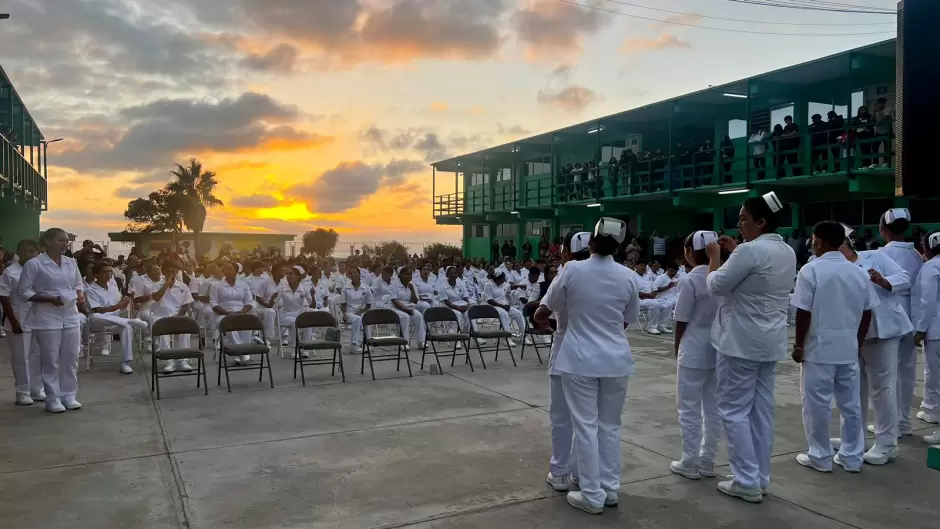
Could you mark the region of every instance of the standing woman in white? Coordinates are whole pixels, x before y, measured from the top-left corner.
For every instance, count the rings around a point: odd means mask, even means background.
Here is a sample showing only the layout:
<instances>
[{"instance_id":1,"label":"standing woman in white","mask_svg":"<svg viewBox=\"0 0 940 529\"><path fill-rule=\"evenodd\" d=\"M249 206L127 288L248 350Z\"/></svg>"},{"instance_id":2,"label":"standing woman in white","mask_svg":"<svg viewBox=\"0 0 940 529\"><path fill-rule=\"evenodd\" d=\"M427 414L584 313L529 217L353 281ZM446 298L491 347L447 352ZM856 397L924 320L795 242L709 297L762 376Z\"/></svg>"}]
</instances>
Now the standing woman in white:
<instances>
[{"instance_id":1,"label":"standing woman in white","mask_svg":"<svg viewBox=\"0 0 940 529\"><path fill-rule=\"evenodd\" d=\"M68 235L63 229L52 228L43 233L40 243L46 251L25 264L16 290L20 301L32 303L24 320L25 326L35 335L40 354L43 386L46 394L45 405L47 411L55 413L78 409L82 406L76 399L78 389L77 372L81 340L80 321L78 304L84 305L85 301L81 277L75 260L63 255L68 248Z\"/></svg>"},{"instance_id":2,"label":"standing woman in white","mask_svg":"<svg viewBox=\"0 0 940 529\"><path fill-rule=\"evenodd\" d=\"M926 422L934 424L940 421L940 257L940 231L932 231L925 239L925 252L929 259L921 269L914 286L912 300L912 320L916 333L916 341L924 344L925 383L922 410L917 417ZM925 442L932 445L940 445L940 428L932 434L924 437Z\"/></svg>"},{"instance_id":3,"label":"standing woman in white","mask_svg":"<svg viewBox=\"0 0 940 529\"><path fill-rule=\"evenodd\" d=\"M773 192L760 197L748 198L740 210L738 227L745 242L739 246L727 235L705 246L709 261L709 272L706 282L709 294L725 298L719 314L720 335L716 365L718 384L719 410L728 439L729 461L733 479L719 482L718 489L723 493L754 503L760 502L770 481L770 463L773 445L775 402L774 389L776 363L787 358L787 321L791 290L796 276L796 258L793 249L775 232L779 226L778 214L784 207ZM727 261L721 265L722 247L732 252Z\"/></svg>"},{"instance_id":4,"label":"standing woman in white","mask_svg":"<svg viewBox=\"0 0 940 529\"><path fill-rule=\"evenodd\" d=\"M634 371L634 363L625 331L625 325L638 321L639 305L637 286L630 271L614 261L613 255L626 236L626 224L621 220L604 217L597 223L590 243L591 257L584 261L568 263L564 271L553 283L542 302L552 312L567 311L568 326L553 367L562 377L562 384L575 432L580 491L569 492L566 499L571 506L592 514L601 514L605 506L615 506L620 485L620 430L629 377Z\"/></svg>"},{"instance_id":5,"label":"standing woman in white","mask_svg":"<svg viewBox=\"0 0 940 529\"><path fill-rule=\"evenodd\" d=\"M0 275L0 305L10 326L11 332L9 341L11 353L11 366L13 370L17 405L31 405L35 401L43 401L45 397L42 384L39 351L32 332L24 324L31 304L21 302L17 293L17 286L22 273L23 265L38 255L38 244L31 240L20 240L17 246L17 256L19 260L10 262Z\"/></svg>"},{"instance_id":6,"label":"standing woman in white","mask_svg":"<svg viewBox=\"0 0 940 529\"><path fill-rule=\"evenodd\" d=\"M550 416L552 447L552 452L549 464L550 470L546 480L554 490L561 492L568 491L572 484L576 484L578 480L577 457L572 457L573 433L571 414L565 396L562 383L562 374L555 369L555 362L566 333L568 322L567 310L563 307L554 313L556 325L549 360L550 400ZM562 250L562 266L572 261L582 261L590 258L589 242L592 235L588 232L569 232L566 236ZM533 318L542 328L549 328L549 316L553 312L542 303L538 308ZM553 286L549 286L545 298L551 291ZM565 271L563 267L558 276ZM552 284L557 281L557 276Z\"/></svg>"}]
</instances>

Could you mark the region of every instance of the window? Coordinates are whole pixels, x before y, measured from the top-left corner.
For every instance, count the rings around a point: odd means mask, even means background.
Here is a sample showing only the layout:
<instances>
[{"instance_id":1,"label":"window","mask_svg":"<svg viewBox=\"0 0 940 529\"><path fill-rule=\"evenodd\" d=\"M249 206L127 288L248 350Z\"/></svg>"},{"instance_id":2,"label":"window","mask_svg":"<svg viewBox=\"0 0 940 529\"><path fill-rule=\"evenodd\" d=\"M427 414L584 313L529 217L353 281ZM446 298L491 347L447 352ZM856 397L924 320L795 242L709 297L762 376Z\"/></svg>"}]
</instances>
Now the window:
<instances>
[{"instance_id":1,"label":"window","mask_svg":"<svg viewBox=\"0 0 940 529\"><path fill-rule=\"evenodd\" d=\"M832 214L831 219L851 226L856 227L863 223L862 200L853 200L851 201L840 201L832 203Z\"/></svg>"},{"instance_id":2,"label":"window","mask_svg":"<svg viewBox=\"0 0 940 529\"><path fill-rule=\"evenodd\" d=\"M561 231L560 236L564 237L571 232L578 232L583 231L583 225L561 225Z\"/></svg>"},{"instance_id":3,"label":"window","mask_svg":"<svg viewBox=\"0 0 940 529\"><path fill-rule=\"evenodd\" d=\"M611 157L613 157L619 160L620 154L625 150L623 147L607 146L603 146L601 152L601 160L604 164L609 161Z\"/></svg>"},{"instance_id":4,"label":"window","mask_svg":"<svg viewBox=\"0 0 940 529\"><path fill-rule=\"evenodd\" d=\"M864 201L864 224L869 225L879 225L882 214L888 210L894 207L894 202L893 198L878 198L874 199L868 199Z\"/></svg>"},{"instance_id":5,"label":"window","mask_svg":"<svg viewBox=\"0 0 940 529\"><path fill-rule=\"evenodd\" d=\"M485 224L474 224L471 231L473 238L489 238L489 226Z\"/></svg>"},{"instance_id":6,"label":"window","mask_svg":"<svg viewBox=\"0 0 940 529\"><path fill-rule=\"evenodd\" d=\"M542 230L550 230L551 222L546 220L542 221L526 222L526 236L530 236L539 237L544 233L546 233L546 237L548 232Z\"/></svg>"},{"instance_id":7,"label":"window","mask_svg":"<svg viewBox=\"0 0 940 529\"><path fill-rule=\"evenodd\" d=\"M789 228L793 226L792 217L792 212L791 207L789 203L785 203L783 208L778 214L779 223L781 228Z\"/></svg>"},{"instance_id":8,"label":"window","mask_svg":"<svg viewBox=\"0 0 940 529\"><path fill-rule=\"evenodd\" d=\"M830 220L832 218L831 211L831 205L827 202L820 202L816 203L808 203L803 205L802 209L803 225L809 228L814 226L819 222L826 220Z\"/></svg>"},{"instance_id":9,"label":"window","mask_svg":"<svg viewBox=\"0 0 940 529\"><path fill-rule=\"evenodd\" d=\"M733 119L728 121L728 134L731 139L743 138L747 136L747 121L739 119Z\"/></svg>"},{"instance_id":10,"label":"window","mask_svg":"<svg viewBox=\"0 0 940 529\"><path fill-rule=\"evenodd\" d=\"M724 210L724 216L723 229L737 229L740 215L740 207L725 207Z\"/></svg>"},{"instance_id":11,"label":"window","mask_svg":"<svg viewBox=\"0 0 940 529\"><path fill-rule=\"evenodd\" d=\"M489 175L487 174L474 173L469 175L470 177L470 186L477 186L489 183ZM464 177L465 181L468 175L465 172Z\"/></svg>"},{"instance_id":12,"label":"window","mask_svg":"<svg viewBox=\"0 0 940 529\"><path fill-rule=\"evenodd\" d=\"M550 157L545 157L534 160L528 161L526 163L526 174L531 175L550 174L552 171Z\"/></svg>"},{"instance_id":13,"label":"window","mask_svg":"<svg viewBox=\"0 0 940 529\"><path fill-rule=\"evenodd\" d=\"M518 232L516 224L498 224L496 227L496 237L515 237Z\"/></svg>"},{"instance_id":14,"label":"window","mask_svg":"<svg viewBox=\"0 0 940 529\"><path fill-rule=\"evenodd\" d=\"M507 181L511 180L512 176L512 172L511 168L503 168L497 170L496 175L496 182Z\"/></svg>"},{"instance_id":15,"label":"window","mask_svg":"<svg viewBox=\"0 0 940 529\"><path fill-rule=\"evenodd\" d=\"M792 103L791 104L773 109L771 112L771 128L778 124L782 126L785 126L784 120L786 116L793 116L794 111L794 107Z\"/></svg>"}]
</instances>

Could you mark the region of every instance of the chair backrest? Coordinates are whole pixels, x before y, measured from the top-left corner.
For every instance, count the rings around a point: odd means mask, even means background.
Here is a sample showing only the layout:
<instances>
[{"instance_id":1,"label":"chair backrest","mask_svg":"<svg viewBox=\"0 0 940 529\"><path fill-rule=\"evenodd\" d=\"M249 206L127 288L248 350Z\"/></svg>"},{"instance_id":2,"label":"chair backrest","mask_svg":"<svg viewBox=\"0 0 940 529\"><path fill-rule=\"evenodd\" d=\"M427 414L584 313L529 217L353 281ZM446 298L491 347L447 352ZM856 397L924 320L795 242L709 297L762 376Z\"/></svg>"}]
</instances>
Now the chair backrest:
<instances>
[{"instance_id":1,"label":"chair backrest","mask_svg":"<svg viewBox=\"0 0 940 529\"><path fill-rule=\"evenodd\" d=\"M390 325L400 325L399 315L394 311L390 309L379 308L367 310L362 317L362 324L364 328L370 326L387 324Z\"/></svg>"},{"instance_id":2,"label":"chair backrest","mask_svg":"<svg viewBox=\"0 0 940 529\"><path fill-rule=\"evenodd\" d=\"M303 312L296 318L295 325L297 329L331 327L336 327L337 323L334 317L331 313L323 311L309 311L307 312Z\"/></svg>"},{"instance_id":3,"label":"chair backrest","mask_svg":"<svg viewBox=\"0 0 940 529\"><path fill-rule=\"evenodd\" d=\"M264 325L261 319L256 315L248 313L241 313L239 314L230 314L223 317L220 322L220 332L224 333L228 332L243 331L264 331Z\"/></svg>"},{"instance_id":4,"label":"chair backrest","mask_svg":"<svg viewBox=\"0 0 940 529\"><path fill-rule=\"evenodd\" d=\"M171 335L183 335L200 334L200 328L198 322L191 318L178 316L176 317L168 317L162 318L153 323L151 332L153 337L157 337Z\"/></svg>"},{"instance_id":5,"label":"chair backrest","mask_svg":"<svg viewBox=\"0 0 940 529\"><path fill-rule=\"evenodd\" d=\"M445 322L458 322L457 316L452 309L445 307L431 307L425 310L423 317L426 323Z\"/></svg>"},{"instance_id":6,"label":"chair backrest","mask_svg":"<svg viewBox=\"0 0 940 529\"><path fill-rule=\"evenodd\" d=\"M482 304L469 307L468 316L469 320L486 319L499 319L500 316L498 311L494 306L486 304Z\"/></svg>"}]
</instances>

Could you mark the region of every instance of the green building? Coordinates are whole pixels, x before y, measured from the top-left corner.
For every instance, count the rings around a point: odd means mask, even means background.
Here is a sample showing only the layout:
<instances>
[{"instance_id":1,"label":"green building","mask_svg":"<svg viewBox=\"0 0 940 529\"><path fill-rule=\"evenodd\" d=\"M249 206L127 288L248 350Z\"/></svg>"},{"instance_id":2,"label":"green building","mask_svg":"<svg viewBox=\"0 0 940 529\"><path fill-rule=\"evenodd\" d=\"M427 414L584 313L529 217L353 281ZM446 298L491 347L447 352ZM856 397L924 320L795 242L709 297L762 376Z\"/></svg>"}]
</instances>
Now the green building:
<instances>
[{"instance_id":1,"label":"green building","mask_svg":"<svg viewBox=\"0 0 940 529\"><path fill-rule=\"evenodd\" d=\"M527 238L536 249L541 235L553 239L573 230L590 229L600 215L627 219L632 233L675 235L705 229L735 233L740 205L746 197L774 191L787 205L784 233L809 227L822 220L833 219L876 232L880 214L892 207L910 207L915 224L928 229L940 222L940 202L895 195L895 140L891 130L875 134L873 127L854 127L851 121L860 106L873 110L878 99L885 98L889 112L895 107L896 79L896 43L894 39L778 70L432 164L434 188L433 216L438 224L462 225L465 255L491 258L493 241L513 240L518 248ZM766 152L757 155L748 141L752 131L771 131L791 115L800 135L763 143ZM661 158L610 167L609 159L620 158L626 148L638 153L661 150ZM825 122L831 110L844 117L845 124L829 126L823 134L810 133L809 125L815 113ZM566 175L568 164L599 162L599 168ZM715 154L684 152L691 144L696 152L708 139L715 148ZM726 136L733 148L721 148ZM437 194L442 189L457 191L449 194Z\"/></svg>"},{"instance_id":2,"label":"green building","mask_svg":"<svg viewBox=\"0 0 940 529\"><path fill-rule=\"evenodd\" d=\"M40 232L40 214L48 208L47 164L46 160L47 142L4 71L0 67L0 244L11 251L21 239L38 239Z\"/></svg>"}]
</instances>

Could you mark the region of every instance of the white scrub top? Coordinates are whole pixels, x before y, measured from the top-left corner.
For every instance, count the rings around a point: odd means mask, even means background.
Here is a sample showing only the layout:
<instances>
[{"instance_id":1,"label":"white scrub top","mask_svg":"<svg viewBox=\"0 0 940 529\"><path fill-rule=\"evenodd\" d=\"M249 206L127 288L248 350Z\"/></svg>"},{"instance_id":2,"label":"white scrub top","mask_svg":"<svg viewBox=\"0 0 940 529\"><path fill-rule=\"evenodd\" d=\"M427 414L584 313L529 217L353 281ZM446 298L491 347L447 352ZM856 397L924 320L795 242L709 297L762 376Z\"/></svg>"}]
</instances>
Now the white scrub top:
<instances>
[{"instance_id":1,"label":"white scrub top","mask_svg":"<svg viewBox=\"0 0 940 529\"><path fill-rule=\"evenodd\" d=\"M508 297L509 289L509 285L508 281L504 281L500 286L491 281L487 283L484 291L485 297L487 302L492 301L502 305L509 305Z\"/></svg>"},{"instance_id":2,"label":"white scrub top","mask_svg":"<svg viewBox=\"0 0 940 529\"><path fill-rule=\"evenodd\" d=\"M32 302L23 302L16 293L18 283L22 273L23 267L15 261L8 264L0 277L0 297L8 297L16 318L22 326L26 317Z\"/></svg>"},{"instance_id":3,"label":"white scrub top","mask_svg":"<svg viewBox=\"0 0 940 529\"><path fill-rule=\"evenodd\" d=\"M796 258L793 250L778 234L764 234L751 241L738 245L729 258L718 270L709 274L706 282L710 295L725 297L719 313L720 332L718 349L722 354L754 361L779 361L787 358L787 324L790 296L796 273Z\"/></svg>"},{"instance_id":4,"label":"white scrub top","mask_svg":"<svg viewBox=\"0 0 940 529\"><path fill-rule=\"evenodd\" d=\"M163 296L159 301L155 301L151 308L151 311L154 317L168 317L177 316L183 307L194 302L190 289L180 281L176 281L171 288L167 289Z\"/></svg>"},{"instance_id":5,"label":"white scrub top","mask_svg":"<svg viewBox=\"0 0 940 529\"><path fill-rule=\"evenodd\" d=\"M656 278L653 288L658 290L658 289L666 287L674 283L678 283L679 279L678 278L671 278L666 274L662 274ZM656 299L660 300L675 301L678 296L678 286L674 286L668 290L658 293Z\"/></svg>"},{"instance_id":6,"label":"white scrub top","mask_svg":"<svg viewBox=\"0 0 940 529\"><path fill-rule=\"evenodd\" d=\"M910 278L912 286L924 264L923 259L914 247L914 243L890 241L883 247L877 250L886 254L902 268L906 271ZM911 316L911 293L910 289L901 289L895 292L897 294L902 294L902 306L909 317Z\"/></svg>"},{"instance_id":7,"label":"white scrub top","mask_svg":"<svg viewBox=\"0 0 940 529\"><path fill-rule=\"evenodd\" d=\"M935 257L924 264L919 273L912 292L912 323L917 332L926 333L927 340L940 340L940 258Z\"/></svg>"},{"instance_id":8,"label":"white scrub top","mask_svg":"<svg viewBox=\"0 0 940 529\"><path fill-rule=\"evenodd\" d=\"M392 287L390 300L397 300L409 309L414 309L417 304L412 302L412 293L417 294L414 285L410 283L407 287L399 282Z\"/></svg>"},{"instance_id":9,"label":"white scrub top","mask_svg":"<svg viewBox=\"0 0 940 529\"><path fill-rule=\"evenodd\" d=\"M89 309L97 309L114 306L118 304L122 298L120 291L115 287L109 284L107 288L103 288L95 282L91 284L85 292L86 301L88 305ZM118 315L120 311L114 311L103 314Z\"/></svg>"},{"instance_id":10,"label":"white scrub top","mask_svg":"<svg viewBox=\"0 0 940 529\"><path fill-rule=\"evenodd\" d=\"M720 299L709 294L706 284L708 265L701 265L694 268L674 290L678 290L678 296L675 308L675 318L677 322L685 322L686 326L679 345L678 356L678 365L689 368L702 369L716 369L716 350L711 338L711 330L715 321Z\"/></svg>"},{"instance_id":11,"label":"white scrub top","mask_svg":"<svg viewBox=\"0 0 940 529\"><path fill-rule=\"evenodd\" d=\"M637 288L628 271L609 256L592 255L588 260L567 263L564 272L555 279L542 303L551 311L567 310L568 324L563 341L552 367L557 372L586 377L622 377L632 375L635 367L623 324L637 322L639 313L639 304Z\"/></svg>"},{"instance_id":12,"label":"white scrub top","mask_svg":"<svg viewBox=\"0 0 940 529\"><path fill-rule=\"evenodd\" d=\"M447 301L456 306L465 307L469 305L469 294L464 284L459 279L458 278L453 286L447 281L441 284L441 291L439 295L439 300L442 302Z\"/></svg>"},{"instance_id":13,"label":"white scrub top","mask_svg":"<svg viewBox=\"0 0 940 529\"><path fill-rule=\"evenodd\" d=\"M223 279L211 287L210 294L210 306L213 308L220 307L230 312L237 312L252 304L253 297L248 286L244 283L236 280L234 285L230 284L227 280Z\"/></svg>"},{"instance_id":14,"label":"white scrub top","mask_svg":"<svg viewBox=\"0 0 940 529\"><path fill-rule=\"evenodd\" d=\"M372 304L372 294L371 289L361 282L358 289L349 284L343 291L343 302L346 306L346 313L354 313Z\"/></svg>"},{"instance_id":15,"label":"white scrub top","mask_svg":"<svg viewBox=\"0 0 940 529\"><path fill-rule=\"evenodd\" d=\"M880 303L867 272L850 262L838 251L828 252L802 268L799 273L791 304L795 307L811 313L810 327L804 343L804 361L824 364L853 364L858 362L859 347L858 340L858 329L864 310L872 310Z\"/></svg>"},{"instance_id":16,"label":"white scrub top","mask_svg":"<svg viewBox=\"0 0 940 529\"><path fill-rule=\"evenodd\" d=\"M412 281L412 283L421 301L432 302L438 297L437 286L436 280L431 275L426 282L420 276Z\"/></svg>"},{"instance_id":17,"label":"white scrub top","mask_svg":"<svg viewBox=\"0 0 940 529\"><path fill-rule=\"evenodd\" d=\"M858 258L855 264L867 272L870 268L878 271L892 286L892 290L887 290L877 285L873 285L880 301L879 305L873 310L872 322L865 339L888 339L904 336L913 331L913 326L903 307L904 294L910 291L912 279L902 267L884 253L876 250L858 252Z\"/></svg>"},{"instance_id":18,"label":"white scrub top","mask_svg":"<svg viewBox=\"0 0 940 529\"><path fill-rule=\"evenodd\" d=\"M298 314L308 309L311 304L311 296L310 292L298 284L297 290L292 290L289 285L282 285L278 290L277 304L282 314Z\"/></svg>"},{"instance_id":19,"label":"white scrub top","mask_svg":"<svg viewBox=\"0 0 940 529\"><path fill-rule=\"evenodd\" d=\"M81 324L81 318L77 306L77 292L83 290L83 284L76 260L61 255L61 266L57 265L45 252L25 264L17 285L17 293L20 301L26 303L36 294L60 297L64 306L58 307L51 303L32 303L21 324L24 329L35 330L47 330L77 327Z\"/></svg>"},{"instance_id":20,"label":"white scrub top","mask_svg":"<svg viewBox=\"0 0 940 529\"><path fill-rule=\"evenodd\" d=\"M330 295L329 288L327 282L320 279L318 283L315 286L312 281L305 287L311 297L311 306L313 306L313 302L315 302L315 308L324 308L324 299Z\"/></svg>"}]
</instances>

